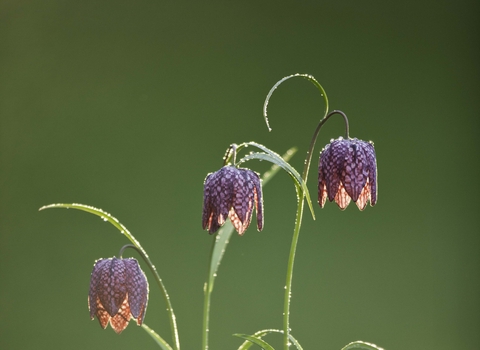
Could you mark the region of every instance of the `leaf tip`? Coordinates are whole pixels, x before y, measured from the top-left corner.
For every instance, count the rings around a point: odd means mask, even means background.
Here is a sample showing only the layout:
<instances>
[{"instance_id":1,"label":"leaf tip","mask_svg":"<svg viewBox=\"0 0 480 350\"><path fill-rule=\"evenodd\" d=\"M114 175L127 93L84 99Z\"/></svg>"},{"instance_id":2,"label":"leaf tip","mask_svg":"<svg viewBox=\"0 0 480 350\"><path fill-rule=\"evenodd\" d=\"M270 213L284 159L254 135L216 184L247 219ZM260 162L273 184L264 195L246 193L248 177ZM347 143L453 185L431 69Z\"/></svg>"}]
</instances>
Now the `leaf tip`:
<instances>
[{"instance_id":1,"label":"leaf tip","mask_svg":"<svg viewBox=\"0 0 480 350\"><path fill-rule=\"evenodd\" d=\"M43 211L43 210L51 208L55 206L57 204L48 204L50 205L45 205L41 207L37 210L42 211Z\"/></svg>"}]
</instances>

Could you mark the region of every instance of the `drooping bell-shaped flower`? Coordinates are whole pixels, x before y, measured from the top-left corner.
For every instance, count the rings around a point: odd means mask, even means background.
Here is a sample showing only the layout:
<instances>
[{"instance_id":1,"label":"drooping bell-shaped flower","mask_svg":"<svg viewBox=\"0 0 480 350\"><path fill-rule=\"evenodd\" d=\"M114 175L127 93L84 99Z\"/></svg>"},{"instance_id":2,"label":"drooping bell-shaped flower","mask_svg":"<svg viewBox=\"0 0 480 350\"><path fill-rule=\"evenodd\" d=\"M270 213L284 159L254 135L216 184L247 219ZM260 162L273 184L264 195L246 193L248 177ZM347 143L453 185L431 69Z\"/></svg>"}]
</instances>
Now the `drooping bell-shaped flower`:
<instances>
[{"instance_id":1,"label":"drooping bell-shaped flower","mask_svg":"<svg viewBox=\"0 0 480 350\"><path fill-rule=\"evenodd\" d=\"M319 204L323 209L327 196L330 202L334 200L342 210L346 208L352 199L358 207L362 211L366 206L368 200L373 207L377 200L377 171L375 150L372 142L367 142L356 139L345 139L341 138L333 140L323 149L320 155L319 166L318 197Z\"/></svg>"},{"instance_id":2,"label":"drooping bell-shaped flower","mask_svg":"<svg viewBox=\"0 0 480 350\"><path fill-rule=\"evenodd\" d=\"M91 274L90 287L88 301L91 319L98 318L101 326L105 329L109 322L117 334L121 333L128 325L130 318L135 319L138 325L142 324L145 314L147 306L149 289L147 280L136 259L130 258L114 258L102 259L97 260Z\"/></svg>"},{"instance_id":3,"label":"drooping bell-shaped flower","mask_svg":"<svg viewBox=\"0 0 480 350\"><path fill-rule=\"evenodd\" d=\"M208 174L204 183L204 197L202 223L203 229L207 229L211 234L217 231L225 222L228 216L237 232L242 235L250 224L254 207L256 208L257 222L257 227L260 232L263 228L263 204L261 183L258 174L248 169L227 165L216 172Z\"/></svg>"}]
</instances>

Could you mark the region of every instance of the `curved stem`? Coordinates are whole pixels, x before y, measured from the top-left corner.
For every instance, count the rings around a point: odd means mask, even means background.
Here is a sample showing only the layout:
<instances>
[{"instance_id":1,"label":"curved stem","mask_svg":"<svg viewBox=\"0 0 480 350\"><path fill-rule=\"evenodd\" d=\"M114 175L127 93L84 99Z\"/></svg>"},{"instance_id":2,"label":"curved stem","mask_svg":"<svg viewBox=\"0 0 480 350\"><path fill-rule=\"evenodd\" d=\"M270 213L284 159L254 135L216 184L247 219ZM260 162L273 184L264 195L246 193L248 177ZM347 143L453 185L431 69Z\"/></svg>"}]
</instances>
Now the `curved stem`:
<instances>
[{"instance_id":1,"label":"curved stem","mask_svg":"<svg viewBox=\"0 0 480 350\"><path fill-rule=\"evenodd\" d=\"M325 104L325 108L324 117L320 121L316 129L312 138L305 162L302 177L305 182L307 181L307 177L310 166L312 156L317 137L320 130L323 125L332 115L336 114L340 114L344 117L345 123L345 136L348 140L349 136L349 127L348 120L346 116L343 112L336 110L329 113L328 114L329 106L328 98L324 89L320 83L311 75L305 74L296 74L287 76L278 81L271 89L267 95L264 103L263 112L264 118L269 131L271 131L267 116L267 109L269 101L273 93L277 88L280 84L289 79L295 77L301 77L306 79L313 83L319 90L324 100Z\"/></svg>"},{"instance_id":2,"label":"curved stem","mask_svg":"<svg viewBox=\"0 0 480 350\"><path fill-rule=\"evenodd\" d=\"M294 232L292 240L287 268L287 273L286 280L284 301L283 322L283 337L284 349L287 350L289 349L290 339L289 341L290 333L290 327L289 323L290 317L290 304L292 285L293 271L296 249L298 241L300 230L304 206L304 199L303 201L304 194L300 187L296 186L297 193L298 199L297 209Z\"/></svg>"},{"instance_id":3,"label":"curved stem","mask_svg":"<svg viewBox=\"0 0 480 350\"><path fill-rule=\"evenodd\" d=\"M285 290L284 305L284 317L283 321L284 339L284 346L285 350L288 350L290 341L289 339L290 331L289 321L290 313L290 305L293 271L296 249L298 241L300 230L304 206L304 199L305 193L302 188L297 186L298 204L295 225L294 232L292 240L287 268L287 274ZM320 130L321 128L330 117L336 114L340 114L344 117L346 128L345 134L347 139L349 136L349 126L347 117L342 111L335 110L325 115L319 123L312 138L305 162L302 178L305 184L306 184L314 147Z\"/></svg>"},{"instance_id":4,"label":"curved stem","mask_svg":"<svg viewBox=\"0 0 480 350\"><path fill-rule=\"evenodd\" d=\"M349 126L347 117L343 112L335 110L328 114L329 106L328 99L325 91L319 82L313 76L306 74L295 74L283 78L274 85L269 92L264 103L263 114L269 131L271 131L267 116L267 109L269 101L273 93L280 84L289 79L295 77L301 77L306 79L313 83L319 90L325 102L325 109L324 116L320 121L312 137L305 161L302 177L303 182L302 187L296 185L298 200L294 232L291 245L287 268L287 272L285 290L283 319L284 349L288 350L290 342L289 338L290 332L290 305L293 271L296 249L299 237L300 230L304 206L304 198L307 193L306 184L309 170L315 145L320 129L329 118L335 114L340 114L344 117L345 125L345 135L348 140L349 136Z\"/></svg>"},{"instance_id":5,"label":"curved stem","mask_svg":"<svg viewBox=\"0 0 480 350\"><path fill-rule=\"evenodd\" d=\"M303 179L306 183L313 152L317 138L321 128L328 119L335 114L339 114L343 116L345 123L345 136L347 140L349 137L349 125L347 116L343 112L338 110L335 110L325 115L323 119L319 123L313 135L304 165L304 170L302 176Z\"/></svg>"},{"instance_id":6,"label":"curved stem","mask_svg":"<svg viewBox=\"0 0 480 350\"><path fill-rule=\"evenodd\" d=\"M119 252L119 258L122 259L123 257L123 252L128 248L134 249L136 251L141 255L142 255L142 253L137 247L132 244L127 244L122 247Z\"/></svg>"}]
</instances>

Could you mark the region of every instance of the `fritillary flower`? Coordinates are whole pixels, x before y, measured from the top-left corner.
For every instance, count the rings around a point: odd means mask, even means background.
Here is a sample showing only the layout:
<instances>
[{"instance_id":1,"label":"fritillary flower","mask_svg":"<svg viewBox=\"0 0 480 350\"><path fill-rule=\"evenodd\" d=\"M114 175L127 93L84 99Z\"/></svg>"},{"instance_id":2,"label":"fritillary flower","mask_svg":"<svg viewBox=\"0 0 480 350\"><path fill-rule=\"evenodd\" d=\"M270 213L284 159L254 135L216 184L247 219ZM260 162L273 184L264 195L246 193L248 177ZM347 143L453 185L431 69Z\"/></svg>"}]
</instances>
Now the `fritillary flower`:
<instances>
[{"instance_id":1,"label":"fritillary flower","mask_svg":"<svg viewBox=\"0 0 480 350\"><path fill-rule=\"evenodd\" d=\"M258 174L250 170L227 165L216 172L208 174L204 183L204 193L203 214L202 221L203 229L207 229L211 234L216 232L225 222L228 217L238 233L242 236L250 224L254 207L255 207L257 218L257 227L260 232L263 228L263 204L261 183Z\"/></svg>"},{"instance_id":2,"label":"fritillary flower","mask_svg":"<svg viewBox=\"0 0 480 350\"><path fill-rule=\"evenodd\" d=\"M320 155L319 166L318 197L319 204L323 209L327 196L330 202L334 200L342 210L346 208L352 199L360 210L364 210L369 200L371 206L375 206L377 199L377 171L375 150L372 142L367 142L356 139L345 139L341 138L332 141L323 149Z\"/></svg>"},{"instance_id":3,"label":"fritillary flower","mask_svg":"<svg viewBox=\"0 0 480 350\"><path fill-rule=\"evenodd\" d=\"M138 325L142 324L146 311L148 299L148 283L145 275L139 266L137 260L132 258L120 259L114 257L106 259L100 259L96 261L91 276L89 295L88 302L91 320L96 316L100 323L101 327L105 329L109 323L116 333L121 333L128 325L130 318L135 319Z\"/></svg>"}]
</instances>

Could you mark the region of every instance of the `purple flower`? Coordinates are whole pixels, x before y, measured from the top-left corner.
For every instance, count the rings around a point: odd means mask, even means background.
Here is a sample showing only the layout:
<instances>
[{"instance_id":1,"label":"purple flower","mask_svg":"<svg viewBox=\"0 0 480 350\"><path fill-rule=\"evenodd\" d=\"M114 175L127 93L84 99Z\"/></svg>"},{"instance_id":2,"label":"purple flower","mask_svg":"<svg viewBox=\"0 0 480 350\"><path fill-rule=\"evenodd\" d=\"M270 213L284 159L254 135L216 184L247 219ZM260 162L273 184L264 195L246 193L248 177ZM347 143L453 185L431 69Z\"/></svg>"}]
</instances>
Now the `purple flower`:
<instances>
[{"instance_id":1,"label":"purple flower","mask_svg":"<svg viewBox=\"0 0 480 350\"><path fill-rule=\"evenodd\" d=\"M204 183L204 198L202 224L204 229L208 229L211 234L217 231L225 222L228 216L239 234L242 235L250 224L254 205L257 213L257 227L260 232L263 228L263 209L262 190L260 180L258 174L248 169L238 168L231 166L225 166L216 172L208 174Z\"/></svg>"},{"instance_id":2,"label":"purple flower","mask_svg":"<svg viewBox=\"0 0 480 350\"><path fill-rule=\"evenodd\" d=\"M322 151L320 155L319 166L318 199L319 204L323 209L327 196L330 202L334 200L342 210L346 208L352 199L358 207L362 211L366 206L368 200L373 207L377 200L377 171L375 150L372 142L367 142L356 139L345 139L341 138L331 141Z\"/></svg>"},{"instance_id":3,"label":"purple flower","mask_svg":"<svg viewBox=\"0 0 480 350\"><path fill-rule=\"evenodd\" d=\"M98 318L101 326L105 329L109 322L117 334L121 333L128 325L130 318L136 319L138 325L142 324L145 315L148 299L148 283L144 273L140 268L136 259L131 258L121 259L114 258L100 259L96 261L91 276L88 302L91 319Z\"/></svg>"}]
</instances>

